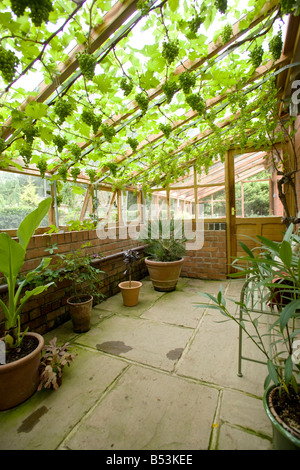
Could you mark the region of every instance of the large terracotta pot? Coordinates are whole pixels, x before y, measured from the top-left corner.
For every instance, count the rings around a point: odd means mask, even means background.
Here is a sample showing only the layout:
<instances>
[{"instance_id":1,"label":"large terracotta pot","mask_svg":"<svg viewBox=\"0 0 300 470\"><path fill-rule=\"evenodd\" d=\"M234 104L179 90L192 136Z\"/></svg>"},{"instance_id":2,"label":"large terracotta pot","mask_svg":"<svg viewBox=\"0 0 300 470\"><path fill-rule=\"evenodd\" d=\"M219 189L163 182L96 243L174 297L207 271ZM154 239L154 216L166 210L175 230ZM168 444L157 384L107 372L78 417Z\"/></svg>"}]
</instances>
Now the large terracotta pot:
<instances>
[{"instance_id":1,"label":"large terracotta pot","mask_svg":"<svg viewBox=\"0 0 300 470\"><path fill-rule=\"evenodd\" d=\"M41 353L44 343L44 339L40 334L31 332L26 334L26 336L32 336L37 338L38 342L36 349L26 356L13 362L2 365L0 365L0 409L1 411L9 409L23 402L35 393L39 384L39 372Z\"/></svg>"},{"instance_id":2,"label":"large terracotta pot","mask_svg":"<svg viewBox=\"0 0 300 470\"><path fill-rule=\"evenodd\" d=\"M151 280L155 290L165 292L171 291L175 290L180 274L184 259L184 257L176 261L165 262L155 261L146 257L145 261Z\"/></svg>"},{"instance_id":3,"label":"large terracotta pot","mask_svg":"<svg viewBox=\"0 0 300 470\"><path fill-rule=\"evenodd\" d=\"M137 305L139 297L139 291L142 285L142 283L138 281L131 281L131 286L130 288L130 283L129 281L125 281L118 284L118 285L121 290L122 294L123 302L124 305L129 307Z\"/></svg>"},{"instance_id":4,"label":"large terracotta pot","mask_svg":"<svg viewBox=\"0 0 300 470\"><path fill-rule=\"evenodd\" d=\"M300 450L300 435L294 430L289 427L277 414L274 408L273 403L273 394L278 393L275 386L273 386L266 390L263 399L263 403L266 413L272 424L273 434L273 439L272 443L274 450Z\"/></svg>"},{"instance_id":5,"label":"large terracotta pot","mask_svg":"<svg viewBox=\"0 0 300 470\"><path fill-rule=\"evenodd\" d=\"M87 295L82 297L84 300L80 302L73 296L67 299L67 303L68 303L74 331L80 333L87 332L90 328L91 312L92 308L93 296Z\"/></svg>"}]
</instances>

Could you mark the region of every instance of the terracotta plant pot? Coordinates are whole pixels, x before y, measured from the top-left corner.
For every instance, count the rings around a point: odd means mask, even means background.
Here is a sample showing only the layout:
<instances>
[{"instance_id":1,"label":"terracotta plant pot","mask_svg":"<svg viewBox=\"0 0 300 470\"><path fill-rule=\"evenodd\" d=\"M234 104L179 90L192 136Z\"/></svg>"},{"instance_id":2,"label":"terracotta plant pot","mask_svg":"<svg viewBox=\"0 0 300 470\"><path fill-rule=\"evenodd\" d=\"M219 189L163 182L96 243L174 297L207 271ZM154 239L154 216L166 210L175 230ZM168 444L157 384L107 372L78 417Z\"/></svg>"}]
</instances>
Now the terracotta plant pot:
<instances>
[{"instance_id":1,"label":"terracotta plant pot","mask_svg":"<svg viewBox=\"0 0 300 470\"><path fill-rule=\"evenodd\" d=\"M34 337L39 341L36 349L26 356L13 362L1 365L0 366L0 409L1 411L9 409L22 403L34 394L39 384L39 371L41 355L41 352L44 345L44 339L40 334L31 332L26 334L26 336Z\"/></svg>"},{"instance_id":2,"label":"terracotta plant pot","mask_svg":"<svg viewBox=\"0 0 300 470\"><path fill-rule=\"evenodd\" d=\"M74 296L70 297L67 301L73 325L74 332L79 333L87 332L90 328L91 312L92 308L93 296L89 295L80 296L82 299L82 301L78 301L78 297Z\"/></svg>"},{"instance_id":3,"label":"terracotta plant pot","mask_svg":"<svg viewBox=\"0 0 300 470\"><path fill-rule=\"evenodd\" d=\"M184 259L184 257L176 261L164 262L156 261L146 258L145 260L151 280L155 290L163 292L167 292L175 290L180 274Z\"/></svg>"},{"instance_id":4,"label":"terracotta plant pot","mask_svg":"<svg viewBox=\"0 0 300 470\"><path fill-rule=\"evenodd\" d=\"M130 288L130 283L129 281L125 281L118 284L118 285L121 290L123 299L123 304L126 306L130 307L134 306L138 304L139 295L139 291L142 285L142 283L138 281L131 281L131 286Z\"/></svg>"},{"instance_id":5,"label":"terracotta plant pot","mask_svg":"<svg viewBox=\"0 0 300 470\"><path fill-rule=\"evenodd\" d=\"M274 393L277 393L276 387L272 385L265 393L263 399L263 405L268 417L272 423L273 435L273 441L272 443L274 450L300 450L300 434L292 429L279 417L274 408L272 399Z\"/></svg>"}]
</instances>

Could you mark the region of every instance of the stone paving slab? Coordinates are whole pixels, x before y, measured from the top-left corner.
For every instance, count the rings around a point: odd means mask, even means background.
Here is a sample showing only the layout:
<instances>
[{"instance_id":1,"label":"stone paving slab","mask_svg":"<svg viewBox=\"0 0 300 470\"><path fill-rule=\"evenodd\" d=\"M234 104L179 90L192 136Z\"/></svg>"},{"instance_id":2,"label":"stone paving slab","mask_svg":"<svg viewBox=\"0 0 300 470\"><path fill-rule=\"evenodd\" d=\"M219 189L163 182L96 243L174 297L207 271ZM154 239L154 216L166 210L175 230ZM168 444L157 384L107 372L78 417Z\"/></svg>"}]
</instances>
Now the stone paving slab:
<instances>
[{"instance_id":1,"label":"stone paving slab","mask_svg":"<svg viewBox=\"0 0 300 470\"><path fill-rule=\"evenodd\" d=\"M218 396L218 390L189 382L184 380L141 367L132 366L120 379L113 390L98 404L74 433L68 437L63 444L63 448L80 450L81 449L92 449L101 450L106 449L157 450L204 449L208 448L213 419Z\"/></svg>"},{"instance_id":2,"label":"stone paving slab","mask_svg":"<svg viewBox=\"0 0 300 470\"><path fill-rule=\"evenodd\" d=\"M148 278L143 281L142 303L135 307L122 307L121 293L96 306L92 313L92 326L89 332L82 334L74 333L70 321L44 336L46 342L56 335L59 345L68 341L79 355L69 369L65 369L62 386L56 391L44 390L35 394L27 401L14 409L0 412L0 449L85 449L126 450L145 449L154 450L225 449L270 449L271 430L262 405L263 382L266 370L265 366L249 362L243 362L243 378L237 377L238 330L233 322L218 322L224 318L217 311L204 308L193 310L191 305L200 290L216 295L221 283L216 281L206 281L182 278L174 293L157 293ZM226 281L221 284L234 300L239 298L240 281ZM245 351L255 356L250 343L244 342Z\"/></svg>"},{"instance_id":3,"label":"stone paving slab","mask_svg":"<svg viewBox=\"0 0 300 470\"><path fill-rule=\"evenodd\" d=\"M123 357L164 370L172 371L174 367L174 363L178 360L191 336L194 333L192 329L184 328L132 317L114 315L99 324L88 332L75 339L75 343L94 348L107 353Z\"/></svg>"},{"instance_id":4,"label":"stone paving slab","mask_svg":"<svg viewBox=\"0 0 300 470\"><path fill-rule=\"evenodd\" d=\"M57 448L61 442L70 431L84 416L127 366L124 362L108 357L96 351L88 351L78 347L73 349L78 355L72 365L64 371L62 386L57 390L44 390L37 392L28 400L16 408L9 410L0 413L0 449L11 450L15 449L20 450L49 450Z\"/></svg>"}]
</instances>

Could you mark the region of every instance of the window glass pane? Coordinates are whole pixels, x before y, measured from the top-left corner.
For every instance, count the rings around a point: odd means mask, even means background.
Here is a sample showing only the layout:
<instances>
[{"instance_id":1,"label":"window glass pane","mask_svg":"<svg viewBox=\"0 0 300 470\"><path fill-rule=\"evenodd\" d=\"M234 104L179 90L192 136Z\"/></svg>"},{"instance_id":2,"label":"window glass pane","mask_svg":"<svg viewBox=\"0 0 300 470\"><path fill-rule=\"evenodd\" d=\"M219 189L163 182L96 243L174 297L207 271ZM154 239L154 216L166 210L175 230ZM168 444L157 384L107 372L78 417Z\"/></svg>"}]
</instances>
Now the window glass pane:
<instances>
[{"instance_id":1,"label":"window glass pane","mask_svg":"<svg viewBox=\"0 0 300 470\"><path fill-rule=\"evenodd\" d=\"M36 208L41 200L50 195L50 185L48 180L38 177L21 174L0 171L0 229L14 229L18 228L23 219ZM41 227L45 227L49 226L48 214L40 224Z\"/></svg>"}]
</instances>

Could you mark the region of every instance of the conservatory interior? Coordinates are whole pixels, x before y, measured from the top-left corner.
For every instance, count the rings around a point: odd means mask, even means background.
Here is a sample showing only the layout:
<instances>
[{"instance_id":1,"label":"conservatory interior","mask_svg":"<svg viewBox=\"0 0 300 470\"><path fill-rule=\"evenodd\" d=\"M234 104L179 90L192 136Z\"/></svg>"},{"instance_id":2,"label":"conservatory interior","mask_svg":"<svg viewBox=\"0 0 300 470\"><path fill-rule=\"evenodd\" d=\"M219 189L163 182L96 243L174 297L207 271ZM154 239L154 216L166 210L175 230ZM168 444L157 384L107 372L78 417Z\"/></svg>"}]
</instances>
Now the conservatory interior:
<instances>
[{"instance_id":1,"label":"conservatory interior","mask_svg":"<svg viewBox=\"0 0 300 470\"><path fill-rule=\"evenodd\" d=\"M4 450L103 450L117 452L123 450L271 450L274 446L274 431L263 406L264 382L269 372L249 339L242 342L251 360L243 362L243 373L238 373L239 326L221 316L218 292L227 296L227 316L237 315L241 310L239 303L246 276L237 276L236 258L245 256L245 245L255 253L262 240L278 243L281 259L290 227L297 237L300 196L299 159L300 18L297 1L167 0L39 0L2 0L0 11L0 82L1 102L0 173L0 358L0 448ZM7 380L1 373L8 366L5 354L17 337L24 341L19 330L41 334L47 349L40 350L39 383L29 397L15 405L1 403ZM173 224L179 228L185 250L180 275L173 289L155 288L147 263L147 229L159 220L171 238ZM88 328L79 330L71 320L69 292L74 283L87 292L97 282ZM141 281L138 301L132 306L126 306L119 283ZM15 315L16 326L8 323L5 305L11 311L14 298L23 305ZM55 354L62 357L63 377L50 361Z\"/></svg>"}]
</instances>

